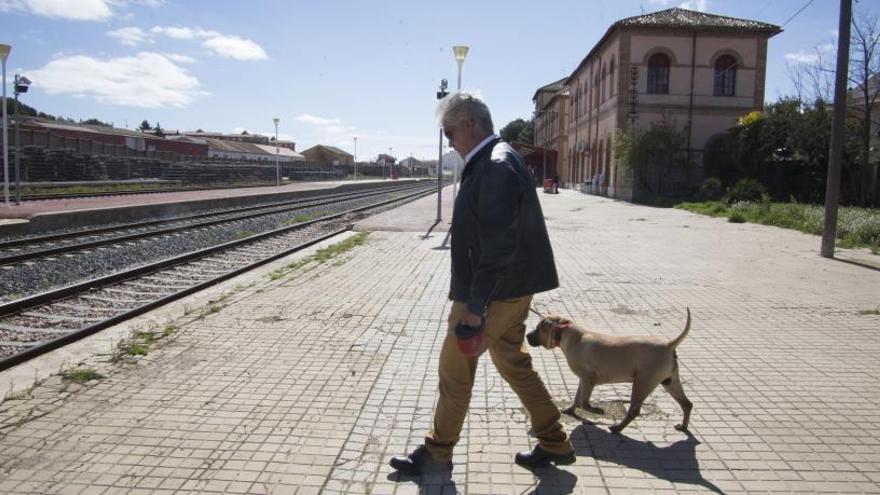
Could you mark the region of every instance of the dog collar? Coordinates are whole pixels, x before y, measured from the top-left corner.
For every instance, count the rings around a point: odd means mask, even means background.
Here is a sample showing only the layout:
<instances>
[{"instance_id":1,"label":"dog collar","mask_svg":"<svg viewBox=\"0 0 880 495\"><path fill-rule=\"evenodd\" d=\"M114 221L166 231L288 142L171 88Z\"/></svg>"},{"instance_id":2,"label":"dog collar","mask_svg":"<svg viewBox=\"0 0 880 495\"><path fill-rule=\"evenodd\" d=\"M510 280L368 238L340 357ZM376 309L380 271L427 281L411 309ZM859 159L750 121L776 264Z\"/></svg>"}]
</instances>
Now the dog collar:
<instances>
[{"instance_id":1,"label":"dog collar","mask_svg":"<svg viewBox=\"0 0 880 495\"><path fill-rule=\"evenodd\" d=\"M554 326L554 331L553 335L554 345L557 346L560 344L562 335L562 330L569 328L573 325L569 322L561 323Z\"/></svg>"}]
</instances>

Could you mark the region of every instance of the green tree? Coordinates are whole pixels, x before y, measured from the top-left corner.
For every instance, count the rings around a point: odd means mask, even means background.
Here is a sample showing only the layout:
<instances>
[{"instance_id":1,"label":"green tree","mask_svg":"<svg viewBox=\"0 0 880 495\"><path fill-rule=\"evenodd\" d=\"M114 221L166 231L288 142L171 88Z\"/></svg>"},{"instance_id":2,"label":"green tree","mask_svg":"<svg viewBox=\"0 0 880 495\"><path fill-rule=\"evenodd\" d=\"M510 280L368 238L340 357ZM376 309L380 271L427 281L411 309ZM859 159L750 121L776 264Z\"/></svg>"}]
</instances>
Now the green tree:
<instances>
[{"instance_id":1,"label":"green tree","mask_svg":"<svg viewBox=\"0 0 880 495\"><path fill-rule=\"evenodd\" d=\"M623 170L624 182L634 181L634 185L654 195L662 196L674 172L678 169L688 175L690 166L686 149L687 137L684 132L676 128L675 122L665 119L652 123L648 131L619 131L615 134L613 143L616 164Z\"/></svg>"},{"instance_id":2,"label":"green tree","mask_svg":"<svg viewBox=\"0 0 880 495\"><path fill-rule=\"evenodd\" d=\"M509 143L516 142L521 142L529 144L534 144L534 132L533 124L531 119L527 121L523 119L519 118L510 122L499 130L500 138Z\"/></svg>"},{"instance_id":3,"label":"green tree","mask_svg":"<svg viewBox=\"0 0 880 495\"><path fill-rule=\"evenodd\" d=\"M145 119L141 123L138 128L139 130L144 131L150 130L153 128L152 127L149 122Z\"/></svg>"}]
</instances>

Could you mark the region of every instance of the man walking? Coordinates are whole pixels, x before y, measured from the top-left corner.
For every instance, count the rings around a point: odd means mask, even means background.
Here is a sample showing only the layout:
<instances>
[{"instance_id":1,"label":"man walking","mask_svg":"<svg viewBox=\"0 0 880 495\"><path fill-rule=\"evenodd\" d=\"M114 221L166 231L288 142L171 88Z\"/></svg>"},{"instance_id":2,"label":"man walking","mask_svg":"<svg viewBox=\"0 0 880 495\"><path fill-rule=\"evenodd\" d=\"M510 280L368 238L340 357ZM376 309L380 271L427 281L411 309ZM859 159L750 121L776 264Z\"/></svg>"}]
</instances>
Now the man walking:
<instances>
[{"instance_id":1,"label":"man walking","mask_svg":"<svg viewBox=\"0 0 880 495\"><path fill-rule=\"evenodd\" d=\"M515 462L529 469L550 463L565 465L575 462L573 448L559 421L560 414L537 373L533 370L530 356L523 345L526 320L533 294L557 288L558 282L552 251L534 184L520 156L495 135L489 109L480 98L459 92L444 98L439 104L437 114L450 145L466 160L454 206L451 230L452 271L450 297L453 301L448 321L449 329L439 357L439 395L432 427L426 434L424 443L407 456L392 457L389 465L402 473L412 475L451 469L453 449L459 439L471 396L479 355L487 349L499 372L517 394L528 412L538 444L533 450L517 453Z\"/></svg>"}]
</instances>

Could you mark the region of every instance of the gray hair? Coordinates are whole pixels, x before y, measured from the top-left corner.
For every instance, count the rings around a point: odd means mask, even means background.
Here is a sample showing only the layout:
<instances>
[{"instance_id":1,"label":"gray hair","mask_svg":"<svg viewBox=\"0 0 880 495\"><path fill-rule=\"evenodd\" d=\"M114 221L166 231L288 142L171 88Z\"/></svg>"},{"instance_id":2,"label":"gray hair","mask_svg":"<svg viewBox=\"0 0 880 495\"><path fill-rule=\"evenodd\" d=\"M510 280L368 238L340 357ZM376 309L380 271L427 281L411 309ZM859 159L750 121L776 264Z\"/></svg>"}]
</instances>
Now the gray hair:
<instances>
[{"instance_id":1,"label":"gray hair","mask_svg":"<svg viewBox=\"0 0 880 495\"><path fill-rule=\"evenodd\" d=\"M484 100L473 94L460 91L452 93L439 101L436 112L438 121L442 125L446 123L457 125L468 119L473 119L476 123L479 129L490 134L494 132L494 127L489 109Z\"/></svg>"}]
</instances>

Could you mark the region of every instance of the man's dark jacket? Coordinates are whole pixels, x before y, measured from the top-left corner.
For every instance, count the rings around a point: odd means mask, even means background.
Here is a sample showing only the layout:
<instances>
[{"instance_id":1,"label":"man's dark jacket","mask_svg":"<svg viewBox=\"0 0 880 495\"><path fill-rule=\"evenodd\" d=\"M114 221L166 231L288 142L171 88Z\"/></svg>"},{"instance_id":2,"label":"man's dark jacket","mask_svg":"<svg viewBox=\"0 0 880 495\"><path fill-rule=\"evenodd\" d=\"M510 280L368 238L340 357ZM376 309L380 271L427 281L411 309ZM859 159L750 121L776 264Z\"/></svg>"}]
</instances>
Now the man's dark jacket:
<instances>
[{"instance_id":1,"label":"man's dark jacket","mask_svg":"<svg viewBox=\"0 0 880 495\"><path fill-rule=\"evenodd\" d=\"M507 299L545 291L558 287L558 279L551 247L535 186L528 171L521 158L508 144L496 139L487 144L466 164L461 176L461 184L455 201L451 230L452 272L450 298L456 301L466 302L471 313L482 316L491 300Z\"/></svg>"}]
</instances>

